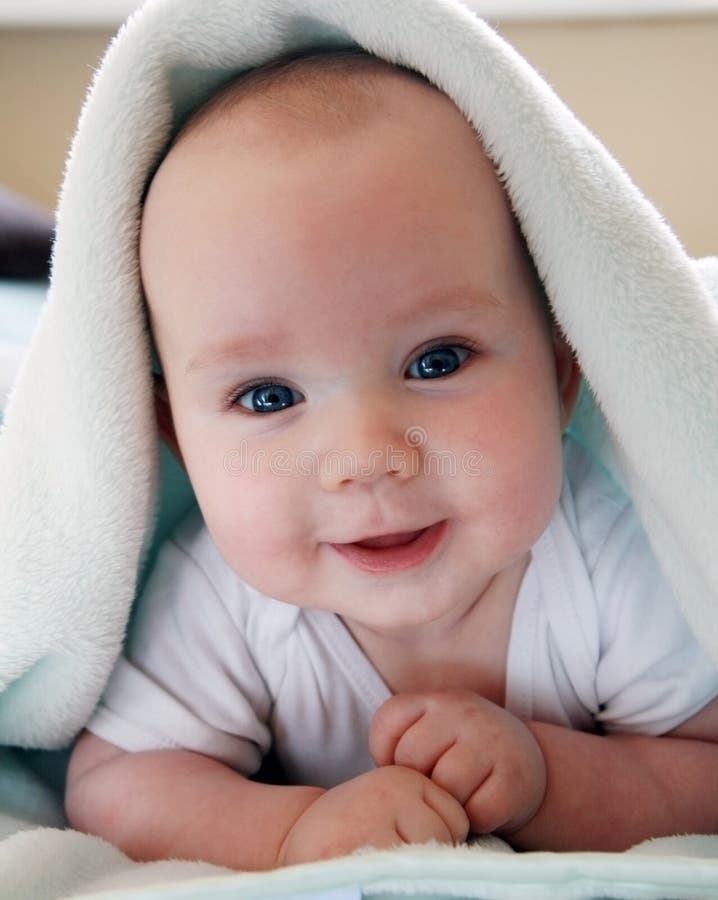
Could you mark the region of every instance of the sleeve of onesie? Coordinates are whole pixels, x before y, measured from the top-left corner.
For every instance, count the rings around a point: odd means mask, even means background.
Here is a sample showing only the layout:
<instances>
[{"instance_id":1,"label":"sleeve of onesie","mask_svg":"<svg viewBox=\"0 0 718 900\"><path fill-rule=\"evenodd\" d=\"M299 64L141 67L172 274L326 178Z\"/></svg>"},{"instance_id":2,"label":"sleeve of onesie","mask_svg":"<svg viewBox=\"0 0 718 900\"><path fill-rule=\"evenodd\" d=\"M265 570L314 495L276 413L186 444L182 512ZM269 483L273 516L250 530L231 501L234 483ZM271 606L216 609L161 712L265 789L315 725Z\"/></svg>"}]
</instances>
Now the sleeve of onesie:
<instances>
[{"instance_id":1,"label":"sleeve of onesie","mask_svg":"<svg viewBox=\"0 0 718 900\"><path fill-rule=\"evenodd\" d=\"M231 614L208 575L183 545L171 539L163 545L137 609L124 654L117 662L100 704L87 726L90 731L127 751L175 748L192 750L216 758L248 776L256 772L272 740L267 723L272 701L242 633L240 613ZM235 580L235 595L244 586Z\"/></svg>"},{"instance_id":2,"label":"sleeve of onesie","mask_svg":"<svg viewBox=\"0 0 718 900\"><path fill-rule=\"evenodd\" d=\"M676 727L699 711L718 694L718 670L691 630L670 587L661 572L634 509L630 505L616 521L597 561L593 578L599 610L600 648L596 679L599 712L596 719L607 732L630 732L659 735Z\"/></svg>"}]
</instances>

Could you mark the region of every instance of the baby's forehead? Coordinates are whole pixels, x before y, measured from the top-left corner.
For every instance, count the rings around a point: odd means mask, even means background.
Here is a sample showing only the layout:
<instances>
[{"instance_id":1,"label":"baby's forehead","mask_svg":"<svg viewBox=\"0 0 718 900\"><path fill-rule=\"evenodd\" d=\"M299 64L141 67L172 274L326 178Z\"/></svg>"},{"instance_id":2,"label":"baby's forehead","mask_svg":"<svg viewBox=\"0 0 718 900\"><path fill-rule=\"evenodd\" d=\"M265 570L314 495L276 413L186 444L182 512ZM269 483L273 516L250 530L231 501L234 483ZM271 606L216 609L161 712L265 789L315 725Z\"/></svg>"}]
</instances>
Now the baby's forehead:
<instances>
[{"instance_id":1,"label":"baby's forehead","mask_svg":"<svg viewBox=\"0 0 718 900\"><path fill-rule=\"evenodd\" d=\"M413 173L425 167L411 186L444 207L450 207L459 193L464 198L474 184L473 193L482 192L481 216L496 218L496 227L512 215L503 187L472 126L452 100L421 75L363 53L334 53L273 64L234 80L202 106L182 129L160 168L147 198L142 225L143 242L142 269L152 262L152 241L144 241L148 223L160 232L172 230L182 203L195 214L191 196L212 192L224 196L232 183L236 190L245 173L252 184L264 184L274 200L277 189L303 183L316 184L318 158L325 176L354 171L351 165L334 170L335 155L368 161L377 185L391 188L413 158ZM375 210L392 201L397 191L378 187L372 202ZM530 257L514 220L517 237L507 238L516 253ZM482 198L499 195L503 199L487 204ZM286 180L274 172L291 175Z\"/></svg>"},{"instance_id":2,"label":"baby's forehead","mask_svg":"<svg viewBox=\"0 0 718 900\"><path fill-rule=\"evenodd\" d=\"M248 235L247 222L256 233L257 246L298 221L305 230L284 238L285 246L308 248L300 263L303 272L318 255L310 242L318 232L316 209L329 210L325 219L338 223L396 221L396 228L375 255L384 260L387 246L411 259L414 245L434 246L427 236L441 212L446 220L445 233L456 230L456 245L471 243L475 208L479 219L492 220L492 230L513 255L527 255L502 185L472 126L451 99L419 75L364 54L344 56L336 54L293 61L258 70L227 85L196 113L181 132L149 191L142 220L141 265L149 305L170 309L170 293L160 289L165 282L162 262L174 254L179 222L215 222L218 238L210 242L215 261L221 235ZM382 228L363 227L351 244L358 247ZM208 224L200 233L183 236L188 248L210 233ZM237 263L227 255L227 271ZM226 207L226 221L217 211ZM322 314L319 300L315 312Z\"/></svg>"}]
</instances>

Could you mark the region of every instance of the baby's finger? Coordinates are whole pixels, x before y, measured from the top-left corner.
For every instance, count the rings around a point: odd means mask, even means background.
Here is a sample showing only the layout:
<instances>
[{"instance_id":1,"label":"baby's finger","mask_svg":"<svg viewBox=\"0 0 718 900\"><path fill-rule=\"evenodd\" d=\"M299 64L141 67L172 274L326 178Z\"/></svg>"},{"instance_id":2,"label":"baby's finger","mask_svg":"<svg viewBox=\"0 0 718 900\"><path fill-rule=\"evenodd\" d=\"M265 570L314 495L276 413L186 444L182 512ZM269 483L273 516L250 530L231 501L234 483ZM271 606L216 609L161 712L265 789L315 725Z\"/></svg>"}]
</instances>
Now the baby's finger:
<instances>
[{"instance_id":1,"label":"baby's finger","mask_svg":"<svg viewBox=\"0 0 718 900\"><path fill-rule=\"evenodd\" d=\"M477 833L494 832L498 830L513 831L521 827L535 815L543 801L546 788L546 773L543 758L536 757L524 761L523 766L507 766L505 757L496 762L490 774L464 805L471 822L472 830Z\"/></svg>"},{"instance_id":2,"label":"baby's finger","mask_svg":"<svg viewBox=\"0 0 718 900\"><path fill-rule=\"evenodd\" d=\"M441 758L455 745L456 735L454 730L442 727L436 716L425 714L413 724L401 735L394 749L394 763L408 767L429 776Z\"/></svg>"},{"instance_id":3,"label":"baby's finger","mask_svg":"<svg viewBox=\"0 0 718 900\"><path fill-rule=\"evenodd\" d=\"M460 741L455 743L441 756L428 774L433 782L451 795L464 806L492 773L494 762L493 758L484 755L474 747L464 742Z\"/></svg>"},{"instance_id":4,"label":"baby's finger","mask_svg":"<svg viewBox=\"0 0 718 900\"><path fill-rule=\"evenodd\" d=\"M469 818L463 807L454 797L432 782L427 779L424 789L423 799L427 807L431 808L444 824L447 830L447 841L456 844L464 843L468 835L470 826Z\"/></svg>"},{"instance_id":5,"label":"baby's finger","mask_svg":"<svg viewBox=\"0 0 718 900\"><path fill-rule=\"evenodd\" d=\"M394 755L396 746L404 733L425 714L426 702L424 695L420 694L397 694L384 703L375 713L371 723L369 738L370 751L377 766L390 765L394 763Z\"/></svg>"},{"instance_id":6,"label":"baby's finger","mask_svg":"<svg viewBox=\"0 0 718 900\"><path fill-rule=\"evenodd\" d=\"M511 816L513 801L512 790L494 769L468 800L464 806L471 823L471 829L476 834L483 834L492 833L506 826Z\"/></svg>"}]
</instances>

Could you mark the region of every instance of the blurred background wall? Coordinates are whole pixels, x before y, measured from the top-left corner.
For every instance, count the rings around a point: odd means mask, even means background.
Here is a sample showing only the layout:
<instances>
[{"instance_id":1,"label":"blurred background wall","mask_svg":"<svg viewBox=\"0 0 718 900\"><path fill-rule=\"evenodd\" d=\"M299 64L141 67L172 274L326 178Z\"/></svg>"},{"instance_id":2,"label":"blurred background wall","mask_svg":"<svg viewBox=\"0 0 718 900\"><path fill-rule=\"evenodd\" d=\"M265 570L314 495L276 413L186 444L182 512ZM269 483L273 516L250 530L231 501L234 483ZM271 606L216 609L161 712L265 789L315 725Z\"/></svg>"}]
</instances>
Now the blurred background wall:
<instances>
[{"instance_id":1,"label":"blurred background wall","mask_svg":"<svg viewBox=\"0 0 718 900\"><path fill-rule=\"evenodd\" d=\"M693 255L718 254L718 16L688 18L496 24L499 30L541 72L579 117L602 139L646 194L653 200ZM0 143L0 182L49 208L54 208L64 160L88 83L112 33L111 29L43 28L0 28L0 110L3 116Z\"/></svg>"}]
</instances>

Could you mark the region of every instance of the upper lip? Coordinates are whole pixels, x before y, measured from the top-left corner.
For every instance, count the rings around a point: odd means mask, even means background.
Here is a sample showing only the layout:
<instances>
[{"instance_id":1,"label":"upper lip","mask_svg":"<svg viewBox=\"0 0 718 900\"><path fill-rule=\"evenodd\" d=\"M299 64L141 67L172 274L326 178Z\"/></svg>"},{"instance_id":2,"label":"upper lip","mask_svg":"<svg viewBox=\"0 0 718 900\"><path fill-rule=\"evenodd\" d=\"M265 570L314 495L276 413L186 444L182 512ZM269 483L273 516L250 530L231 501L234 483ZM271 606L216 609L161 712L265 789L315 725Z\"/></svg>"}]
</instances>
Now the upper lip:
<instances>
[{"instance_id":1,"label":"upper lip","mask_svg":"<svg viewBox=\"0 0 718 900\"><path fill-rule=\"evenodd\" d=\"M427 525L419 526L414 526L410 525L403 527L392 528L391 530L371 533L346 541L333 541L332 544L347 544L358 543L379 538L383 538L406 534L417 533L423 531L437 523L433 522Z\"/></svg>"}]
</instances>

